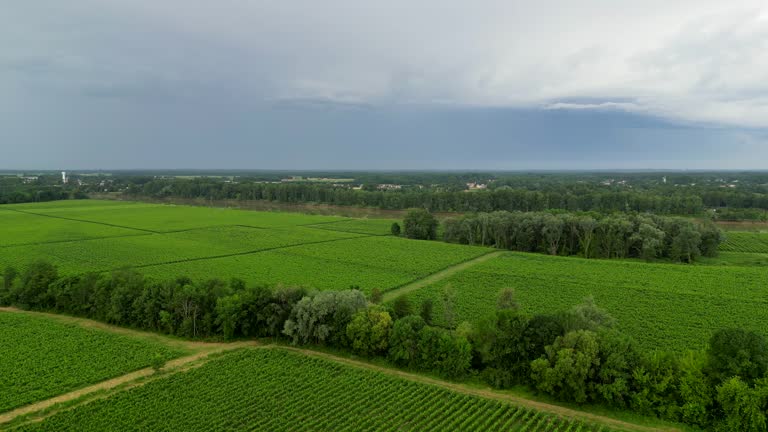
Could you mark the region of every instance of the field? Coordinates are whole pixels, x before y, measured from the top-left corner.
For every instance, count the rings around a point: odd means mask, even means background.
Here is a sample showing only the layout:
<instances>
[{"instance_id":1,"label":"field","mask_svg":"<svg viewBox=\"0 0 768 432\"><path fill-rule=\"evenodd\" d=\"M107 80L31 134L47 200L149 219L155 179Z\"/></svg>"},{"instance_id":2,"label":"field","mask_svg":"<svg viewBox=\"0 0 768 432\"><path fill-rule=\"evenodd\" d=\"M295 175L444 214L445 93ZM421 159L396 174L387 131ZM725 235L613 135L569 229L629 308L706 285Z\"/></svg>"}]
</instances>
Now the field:
<instances>
[{"instance_id":1,"label":"field","mask_svg":"<svg viewBox=\"0 0 768 432\"><path fill-rule=\"evenodd\" d=\"M758 232L738 232L735 231L726 233L726 240L720 247L721 250L728 252L761 253L768 254L768 233Z\"/></svg>"},{"instance_id":2,"label":"field","mask_svg":"<svg viewBox=\"0 0 768 432\"><path fill-rule=\"evenodd\" d=\"M198 368L151 382L141 387L122 392L108 399L102 399L21 428L25 431L111 431L134 430L169 431L254 430L275 431L296 430L339 431L386 430L440 431L444 430L585 431L609 431L604 427L595 427L501 402L467 395L329 361L275 349L247 349L229 353Z\"/></svg>"},{"instance_id":3,"label":"field","mask_svg":"<svg viewBox=\"0 0 768 432\"><path fill-rule=\"evenodd\" d=\"M155 355L159 354L167 359L182 355L181 351L169 348L162 344L65 323L45 317L0 311L0 345L2 352L0 361L0 413L12 409L148 366Z\"/></svg>"},{"instance_id":4,"label":"field","mask_svg":"<svg viewBox=\"0 0 768 432\"><path fill-rule=\"evenodd\" d=\"M238 210L91 200L0 206L0 234L0 269L10 265L22 269L35 260L43 259L57 265L61 274L71 275L89 272L104 272L130 267L159 278L171 278L184 275L197 279L239 277L250 283L275 285L279 284L321 289L343 289L354 285L367 292L376 287L384 291L398 287L447 267L487 253L489 249L432 242L416 242L389 235L392 219L356 219L288 213L242 211Z\"/></svg>"},{"instance_id":5,"label":"field","mask_svg":"<svg viewBox=\"0 0 768 432\"><path fill-rule=\"evenodd\" d=\"M617 319L619 327L632 335L647 349L681 350L702 348L714 330L727 327L742 327L768 334L768 321L764 319L767 303L766 286L768 270L764 267L714 266L694 266L580 259L518 253L507 253L419 290L410 295L412 302L417 305L426 298L434 299L436 321L441 322L443 314L441 294L447 284L455 291L458 320L475 321L494 310L499 291L504 288L514 288L522 310L531 313L556 312L580 303L587 296L594 296L595 302Z\"/></svg>"}]
</instances>

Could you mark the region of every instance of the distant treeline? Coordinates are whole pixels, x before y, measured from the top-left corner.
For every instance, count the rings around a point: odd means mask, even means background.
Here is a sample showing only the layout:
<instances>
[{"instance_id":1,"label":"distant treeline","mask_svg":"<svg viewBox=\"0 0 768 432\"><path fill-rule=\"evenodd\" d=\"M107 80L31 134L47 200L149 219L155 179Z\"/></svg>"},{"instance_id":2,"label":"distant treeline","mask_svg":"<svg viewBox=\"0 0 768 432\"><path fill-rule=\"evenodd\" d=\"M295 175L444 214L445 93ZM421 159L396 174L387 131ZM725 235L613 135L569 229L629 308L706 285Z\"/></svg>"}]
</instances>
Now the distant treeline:
<instances>
[{"instance_id":1,"label":"distant treeline","mask_svg":"<svg viewBox=\"0 0 768 432\"><path fill-rule=\"evenodd\" d=\"M737 190L714 185L704 187L659 185L636 188L625 186L608 186L598 183L582 183L575 179L570 183L556 182L526 183L501 181L488 184L487 189L467 191L463 185L406 185L399 189L378 191L374 185L363 184L363 189L354 189L348 185L338 185L318 183L264 183L242 178L235 181L207 178L185 179L156 178L152 179L123 179L128 184L122 189L126 195L160 198L165 197L272 201L284 203L321 203L335 205L369 207L388 209L425 208L435 212L542 211L556 209L575 212L594 211L605 213L620 212L653 213L671 215L703 215L710 209L757 209L762 211L730 215L754 218L762 218L768 206L768 191L757 186Z\"/></svg>"},{"instance_id":2,"label":"distant treeline","mask_svg":"<svg viewBox=\"0 0 768 432\"><path fill-rule=\"evenodd\" d=\"M60 177L49 176L37 177L33 180L14 176L0 176L0 204L9 204L33 202L40 202L70 199L80 199L87 198L87 194L76 187L60 185Z\"/></svg>"},{"instance_id":3,"label":"distant treeline","mask_svg":"<svg viewBox=\"0 0 768 432\"><path fill-rule=\"evenodd\" d=\"M539 212L510 212L500 211L491 213L479 213L456 218L450 218L443 221L444 241L474 245L493 246L498 248L526 252L541 252L553 255L578 255L588 258L642 258L648 260L663 258L690 263L700 256L715 256L723 239L722 232L711 222L697 224L688 219L644 214L582 215L567 213L554 214Z\"/></svg>"},{"instance_id":4,"label":"distant treeline","mask_svg":"<svg viewBox=\"0 0 768 432\"><path fill-rule=\"evenodd\" d=\"M641 351L632 338L616 330L614 320L589 299L571 309L552 314L527 315L520 312L513 290L501 291L496 312L477 323L461 323L455 330L431 326L432 303L425 303L415 312L406 297L399 297L392 306L377 304L381 297L378 292L368 299L358 290L310 292L302 289L249 286L236 278L227 283L216 279L198 282L182 277L165 281L148 280L141 274L127 269L106 275L59 276L56 266L38 261L19 274L11 268L5 270L0 292L0 305L15 305L23 308L66 313L121 325L193 338L214 336L226 339L242 337L278 337L296 344L316 344L350 350L361 356L385 358L397 366L433 373L458 380L475 374L498 389L522 384L564 402L601 404L711 429L734 431L765 431L768 408L768 349L764 336L737 328L715 332L706 351L682 354Z\"/></svg>"}]
</instances>

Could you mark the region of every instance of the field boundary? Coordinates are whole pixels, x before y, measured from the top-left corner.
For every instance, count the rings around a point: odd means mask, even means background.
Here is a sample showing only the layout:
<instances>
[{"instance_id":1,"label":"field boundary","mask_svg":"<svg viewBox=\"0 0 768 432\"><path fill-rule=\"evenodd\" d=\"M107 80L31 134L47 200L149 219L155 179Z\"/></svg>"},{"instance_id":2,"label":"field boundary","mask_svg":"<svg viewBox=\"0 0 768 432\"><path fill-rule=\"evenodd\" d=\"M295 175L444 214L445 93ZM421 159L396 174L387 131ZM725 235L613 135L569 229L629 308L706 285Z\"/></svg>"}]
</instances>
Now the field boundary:
<instances>
[{"instance_id":1,"label":"field boundary","mask_svg":"<svg viewBox=\"0 0 768 432\"><path fill-rule=\"evenodd\" d=\"M97 273L101 273L119 270L122 268L135 269L146 268L164 265L178 264L182 263L209 260L239 256L252 255L260 253L273 251L295 247L333 242L363 238L372 237L371 235L357 235L359 236L324 240L284 246L278 246L274 247L248 251L210 256L198 257L155 263L113 268L95 271Z\"/></svg>"},{"instance_id":2,"label":"field boundary","mask_svg":"<svg viewBox=\"0 0 768 432\"><path fill-rule=\"evenodd\" d=\"M482 255L447 267L443 269L419 279L383 293L382 302L389 302L402 295L407 294L449 277L454 274L472 267L481 263L497 257L505 253L505 251L490 251Z\"/></svg>"},{"instance_id":3,"label":"field boundary","mask_svg":"<svg viewBox=\"0 0 768 432\"><path fill-rule=\"evenodd\" d=\"M163 234L161 232L139 228L125 226L113 224L82 219L68 218L68 217L53 215L51 214L37 213L23 210L13 209L6 209L9 211L25 214L43 217L47 217L51 218L71 221L84 223L88 223L112 227L117 228L127 229L149 233L156 234Z\"/></svg>"}]
</instances>

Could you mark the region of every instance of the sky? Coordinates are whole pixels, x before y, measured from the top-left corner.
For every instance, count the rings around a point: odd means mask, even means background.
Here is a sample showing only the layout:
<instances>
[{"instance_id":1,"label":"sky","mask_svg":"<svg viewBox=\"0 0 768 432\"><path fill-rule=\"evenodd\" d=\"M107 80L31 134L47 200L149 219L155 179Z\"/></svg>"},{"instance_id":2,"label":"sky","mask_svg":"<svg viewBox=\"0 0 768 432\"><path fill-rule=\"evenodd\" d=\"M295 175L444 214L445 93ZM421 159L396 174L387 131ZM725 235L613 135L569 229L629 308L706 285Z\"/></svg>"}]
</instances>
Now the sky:
<instances>
[{"instance_id":1,"label":"sky","mask_svg":"<svg viewBox=\"0 0 768 432\"><path fill-rule=\"evenodd\" d=\"M763 0L583 0L367 1L217 0L39 0L5 2L0 13L0 169L425 169L510 170L533 169L768 169L768 4Z\"/></svg>"}]
</instances>

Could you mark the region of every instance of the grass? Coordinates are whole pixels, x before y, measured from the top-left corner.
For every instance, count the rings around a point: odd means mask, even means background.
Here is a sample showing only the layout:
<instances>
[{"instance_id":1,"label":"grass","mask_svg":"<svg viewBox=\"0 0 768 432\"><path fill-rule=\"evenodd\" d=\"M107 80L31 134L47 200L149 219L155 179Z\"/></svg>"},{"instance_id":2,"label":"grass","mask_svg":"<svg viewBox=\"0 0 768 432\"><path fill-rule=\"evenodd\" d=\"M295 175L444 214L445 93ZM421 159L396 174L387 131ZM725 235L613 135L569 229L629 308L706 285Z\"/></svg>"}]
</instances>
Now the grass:
<instances>
[{"instance_id":1,"label":"grass","mask_svg":"<svg viewBox=\"0 0 768 432\"><path fill-rule=\"evenodd\" d=\"M159 353L167 360L186 353L179 349L169 347L161 343L62 322L53 318L0 311L0 346L2 350L0 361L0 412L6 411L139 369L149 366L152 358Z\"/></svg>"},{"instance_id":2,"label":"grass","mask_svg":"<svg viewBox=\"0 0 768 432\"><path fill-rule=\"evenodd\" d=\"M458 320L476 321L494 310L499 292L504 288L514 288L523 311L530 313L552 313L579 304L586 296L594 296L596 303L617 319L619 328L634 336L644 348L678 351L702 348L714 330L727 327L739 327L756 330L768 336L768 322L763 317L767 302L766 285L768 269L757 267L694 266L557 257L518 253L507 253L499 257L477 265L412 293L410 297L416 308L426 297L434 300L436 321L444 325L442 294L449 284L455 295Z\"/></svg>"}]
</instances>

